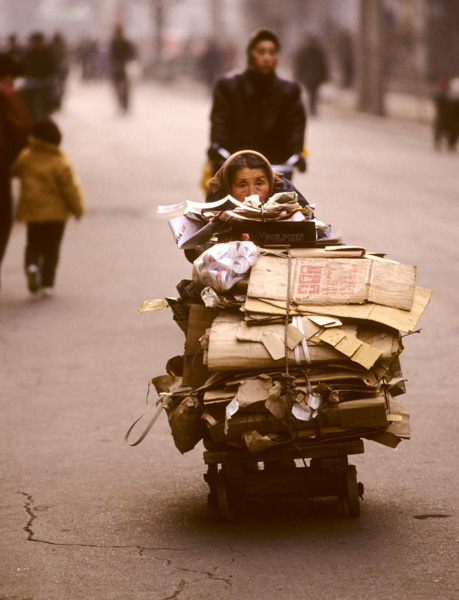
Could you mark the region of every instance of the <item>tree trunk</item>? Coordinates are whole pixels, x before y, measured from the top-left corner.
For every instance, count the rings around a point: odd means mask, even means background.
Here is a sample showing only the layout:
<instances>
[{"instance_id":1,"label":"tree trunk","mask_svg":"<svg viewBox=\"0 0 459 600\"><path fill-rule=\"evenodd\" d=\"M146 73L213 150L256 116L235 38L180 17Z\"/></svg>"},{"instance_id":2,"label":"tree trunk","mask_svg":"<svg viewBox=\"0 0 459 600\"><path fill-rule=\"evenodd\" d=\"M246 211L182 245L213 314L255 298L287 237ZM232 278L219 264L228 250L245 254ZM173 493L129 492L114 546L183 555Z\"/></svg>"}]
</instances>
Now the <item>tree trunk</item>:
<instances>
[{"instance_id":1,"label":"tree trunk","mask_svg":"<svg viewBox=\"0 0 459 600\"><path fill-rule=\"evenodd\" d=\"M358 54L358 106L361 111L377 115L385 115L384 105L385 79L385 41L383 0L360 0L360 20Z\"/></svg>"}]
</instances>

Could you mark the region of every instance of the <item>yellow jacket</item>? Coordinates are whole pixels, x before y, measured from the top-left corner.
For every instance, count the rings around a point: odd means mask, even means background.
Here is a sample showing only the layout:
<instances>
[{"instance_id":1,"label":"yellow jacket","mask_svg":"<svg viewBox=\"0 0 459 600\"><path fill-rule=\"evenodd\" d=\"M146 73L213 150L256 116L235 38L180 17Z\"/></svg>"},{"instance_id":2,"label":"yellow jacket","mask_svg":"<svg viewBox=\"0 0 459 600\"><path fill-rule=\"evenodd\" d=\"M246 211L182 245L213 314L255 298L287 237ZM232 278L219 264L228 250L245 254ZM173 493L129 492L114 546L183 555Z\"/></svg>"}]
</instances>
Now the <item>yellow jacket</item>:
<instances>
[{"instance_id":1,"label":"yellow jacket","mask_svg":"<svg viewBox=\"0 0 459 600\"><path fill-rule=\"evenodd\" d=\"M20 221L33 222L66 221L73 214L78 220L84 213L84 206L79 183L65 154L57 145L30 136L28 147L23 150L12 165L11 170L12 177L17 177L20 181L20 196L15 218Z\"/></svg>"}]
</instances>

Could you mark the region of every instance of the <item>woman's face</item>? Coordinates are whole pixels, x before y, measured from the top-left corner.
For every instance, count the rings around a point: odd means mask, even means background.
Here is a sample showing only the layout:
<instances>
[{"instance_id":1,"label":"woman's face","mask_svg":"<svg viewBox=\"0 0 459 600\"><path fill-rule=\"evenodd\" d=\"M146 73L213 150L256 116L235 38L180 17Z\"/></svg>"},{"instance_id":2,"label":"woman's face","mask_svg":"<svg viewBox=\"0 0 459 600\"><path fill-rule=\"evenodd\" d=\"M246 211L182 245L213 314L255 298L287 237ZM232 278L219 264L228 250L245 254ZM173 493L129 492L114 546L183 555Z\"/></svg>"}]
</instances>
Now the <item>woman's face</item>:
<instances>
[{"instance_id":1,"label":"woman's face","mask_svg":"<svg viewBox=\"0 0 459 600\"><path fill-rule=\"evenodd\" d=\"M263 40L258 43L252 51L252 54L256 69L261 73L266 75L273 71L277 64L278 56L278 51L274 42L267 40Z\"/></svg>"},{"instance_id":2,"label":"woman's face","mask_svg":"<svg viewBox=\"0 0 459 600\"><path fill-rule=\"evenodd\" d=\"M236 172L234 179L231 185L231 195L236 199L242 202L247 196L249 196L258 194L261 202L265 200L269 193L269 181L263 169L259 168L254 169L248 168L242 168Z\"/></svg>"}]
</instances>

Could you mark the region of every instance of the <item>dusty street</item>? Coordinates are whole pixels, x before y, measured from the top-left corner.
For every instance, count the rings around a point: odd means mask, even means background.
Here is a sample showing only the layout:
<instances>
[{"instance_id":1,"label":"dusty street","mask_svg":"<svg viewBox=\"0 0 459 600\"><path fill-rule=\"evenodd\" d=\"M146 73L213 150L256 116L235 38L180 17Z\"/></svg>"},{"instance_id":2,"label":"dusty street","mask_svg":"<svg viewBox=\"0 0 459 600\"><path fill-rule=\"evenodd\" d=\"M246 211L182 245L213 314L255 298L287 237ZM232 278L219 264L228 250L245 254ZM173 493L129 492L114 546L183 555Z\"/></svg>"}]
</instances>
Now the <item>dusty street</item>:
<instances>
[{"instance_id":1,"label":"dusty street","mask_svg":"<svg viewBox=\"0 0 459 600\"><path fill-rule=\"evenodd\" d=\"M346 519L332 502L314 502L307 512L281 504L254 507L227 526L207 517L202 445L182 456L174 446L164 413L144 442L133 449L122 443L127 428L144 410L148 379L165 372L166 359L182 353L184 338L168 311L139 314L138 309L144 300L175 295L175 284L191 275L191 266L174 244L165 216L156 214L156 205L203 199L198 185L207 141L209 101L203 90L145 84L134 91L132 114L118 116L108 84L96 83L84 87L73 81L63 112L56 117L64 132L63 144L82 181L88 212L82 222L69 222L64 239L54 299L29 298L22 269L25 228L16 224L3 266L0 299L0 454L0 600L222 600L233 599L295 600L312 597L318 600L452 600L457 597L458 488L457 363L459 252L457 242L459 215L459 155L433 152L430 127L412 122L372 117L325 105L308 127L309 173L296 176L295 184L316 207L317 216L342 232L344 240L418 267L417 284L433 290L432 300L420 322L422 332L405 338L401 360L408 392L402 400L411 410L412 441L404 441L396 451L366 441L364 454L351 460L366 488L359 520Z\"/></svg>"}]
</instances>

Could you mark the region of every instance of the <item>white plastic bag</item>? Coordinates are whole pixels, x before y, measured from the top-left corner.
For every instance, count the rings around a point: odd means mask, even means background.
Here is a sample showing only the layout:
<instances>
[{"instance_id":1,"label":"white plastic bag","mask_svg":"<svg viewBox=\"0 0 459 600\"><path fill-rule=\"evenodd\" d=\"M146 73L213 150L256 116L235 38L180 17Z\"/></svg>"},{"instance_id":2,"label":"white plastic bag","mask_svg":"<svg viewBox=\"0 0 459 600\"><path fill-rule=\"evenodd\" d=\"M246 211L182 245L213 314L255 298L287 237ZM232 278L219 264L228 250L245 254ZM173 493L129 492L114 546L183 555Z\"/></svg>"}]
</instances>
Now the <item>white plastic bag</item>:
<instances>
[{"instance_id":1,"label":"white plastic bag","mask_svg":"<svg viewBox=\"0 0 459 600\"><path fill-rule=\"evenodd\" d=\"M232 241L227 243L217 244L202 253L194 262L195 272L204 286L209 286L218 291L223 292L231 289L236 282L244 278L255 263L257 258L257 248L253 242Z\"/></svg>"}]
</instances>

